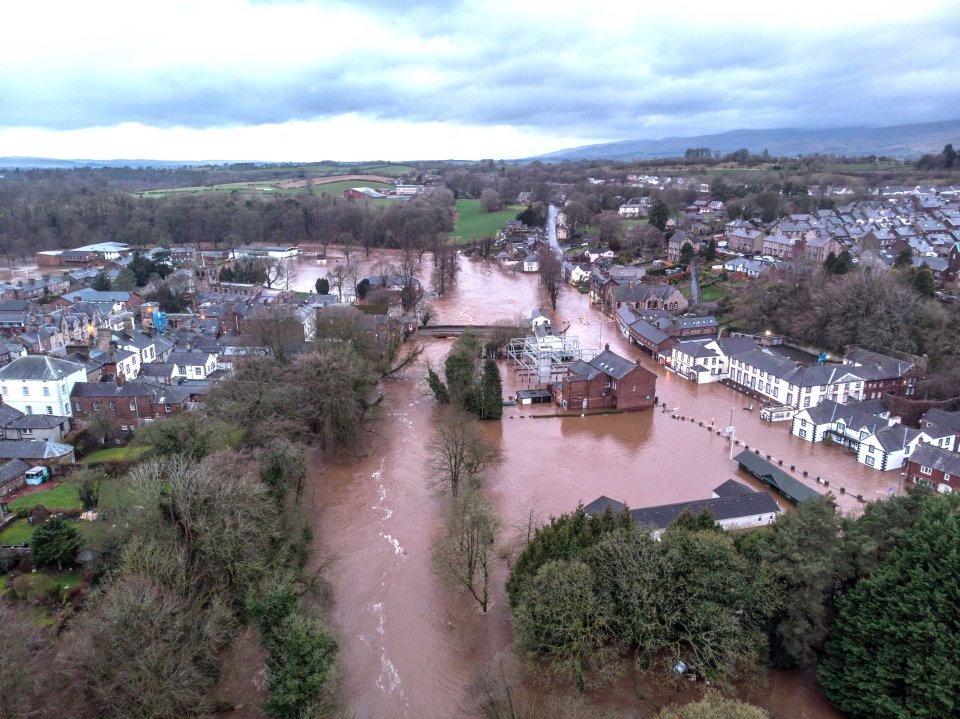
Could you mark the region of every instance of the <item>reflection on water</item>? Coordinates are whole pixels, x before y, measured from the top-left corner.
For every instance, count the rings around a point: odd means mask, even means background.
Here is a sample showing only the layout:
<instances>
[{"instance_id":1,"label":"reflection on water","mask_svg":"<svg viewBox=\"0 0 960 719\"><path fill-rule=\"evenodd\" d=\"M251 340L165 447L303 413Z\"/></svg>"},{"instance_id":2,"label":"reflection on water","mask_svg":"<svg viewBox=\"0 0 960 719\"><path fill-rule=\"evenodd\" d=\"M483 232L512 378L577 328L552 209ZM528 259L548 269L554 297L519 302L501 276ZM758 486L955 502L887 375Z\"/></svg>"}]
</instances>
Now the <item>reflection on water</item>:
<instances>
[{"instance_id":1,"label":"reflection on water","mask_svg":"<svg viewBox=\"0 0 960 719\"><path fill-rule=\"evenodd\" d=\"M499 565L494 576L492 609L483 617L468 598L438 586L430 567L430 545L450 500L433 495L424 472L425 447L437 417L421 366L402 379L385 384L388 405L367 457L347 465L327 465L317 456L312 463L312 503L319 541L338 554L333 619L342 639L344 690L358 717L457 717L462 694L476 668L512 644L512 630L503 587L508 569ZM755 412L743 411L744 399L723 386L692 384L667 372L626 344L613 323L590 308L585 296L569 291L561 295L553 325L577 334L584 346L610 348L658 372L658 395L670 409L698 422L680 421L659 410L601 416L533 419L534 415L554 413L552 407L508 407L502 422L482 424L485 434L502 448L505 462L486 476L486 491L502 515L509 534L517 533L531 514L541 521L605 494L636 507L708 497L717 484L738 475L728 441L699 425L726 426L732 410L738 438L815 475L826 476L867 495L886 488L889 477L865 468L839 453L792 438L785 426L761 423ZM438 323L488 323L525 314L548 301L535 277L503 272L496 267L466 261L453 293L433 303ZM809 674L768 672L766 686L749 692L752 700L782 717L837 718ZM628 676L602 697L626 716L644 716L672 698L640 699L651 691ZM304 262L297 269L296 288L309 288L326 269ZM429 344L423 360L439 366L452 341L436 340ZM518 386L508 367L500 366L507 395ZM850 495L841 498L845 509L858 506ZM373 263L381 252L363 261Z\"/></svg>"}]
</instances>

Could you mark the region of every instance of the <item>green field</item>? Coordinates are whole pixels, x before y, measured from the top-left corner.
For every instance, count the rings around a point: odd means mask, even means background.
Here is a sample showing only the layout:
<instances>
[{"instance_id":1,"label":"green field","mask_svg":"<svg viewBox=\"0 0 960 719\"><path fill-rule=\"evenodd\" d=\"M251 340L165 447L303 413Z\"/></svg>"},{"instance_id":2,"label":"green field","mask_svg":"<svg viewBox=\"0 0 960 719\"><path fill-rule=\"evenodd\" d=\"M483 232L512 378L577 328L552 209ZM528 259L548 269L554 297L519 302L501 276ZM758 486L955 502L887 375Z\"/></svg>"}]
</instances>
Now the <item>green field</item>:
<instances>
[{"instance_id":1,"label":"green field","mask_svg":"<svg viewBox=\"0 0 960 719\"><path fill-rule=\"evenodd\" d=\"M287 177L278 179L249 182L238 182L204 186L196 186L146 191L139 194L143 197L159 197L173 195L196 194L215 194L228 195L236 193L246 196L303 195L312 192L318 195L322 193L340 196L343 191L352 187L366 186L376 189L394 187L389 184L367 180L340 181L313 185L309 187L281 188L276 185L297 180Z\"/></svg>"},{"instance_id":2,"label":"green field","mask_svg":"<svg viewBox=\"0 0 960 719\"><path fill-rule=\"evenodd\" d=\"M524 208L520 206L511 206L504 210L490 213L485 212L481 209L480 200L456 200L455 205L457 216L455 227L451 236L454 241L461 243L465 243L478 240L484 237L493 237L498 230L503 228L507 222L516 219L516 215Z\"/></svg>"},{"instance_id":3,"label":"green field","mask_svg":"<svg viewBox=\"0 0 960 719\"><path fill-rule=\"evenodd\" d=\"M33 527L28 523L27 519L18 519L9 525L0 532L0 545L16 545L28 543L32 537L33 531Z\"/></svg>"},{"instance_id":4,"label":"green field","mask_svg":"<svg viewBox=\"0 0 960 719\"><path fill-rule=\"evenodd\" d=\"M105 462L124 461L130 461L138 458L151 448L148 446L143 446L129 447L115 447L100 449L85 456L82 461L87 464L93 464Z\"/></svg>"},{"instance_id":5,"label":"green field","mask_svg":"<svg viewBox=\"0 0 960 719\"><path fill-rule=\"evenodd\" d=\"M82 507L76 484L69 481L63 481L55 488L21 497L9 503L11 510L29 509L37 505L42 505L48 508L67 509L78 508Z\"/></svg>"}]
</instances>

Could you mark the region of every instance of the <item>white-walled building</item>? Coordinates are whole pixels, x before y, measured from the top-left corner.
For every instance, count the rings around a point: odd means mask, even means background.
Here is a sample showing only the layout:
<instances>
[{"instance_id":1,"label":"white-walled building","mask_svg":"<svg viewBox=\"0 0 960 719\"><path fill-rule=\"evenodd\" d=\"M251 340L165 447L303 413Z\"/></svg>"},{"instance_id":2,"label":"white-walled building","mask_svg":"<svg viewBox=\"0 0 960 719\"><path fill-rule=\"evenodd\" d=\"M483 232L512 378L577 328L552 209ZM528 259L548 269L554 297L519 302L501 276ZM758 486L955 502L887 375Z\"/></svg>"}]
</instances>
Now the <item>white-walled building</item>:
<instances>
[{"instance_id":1,"label":"white-walled building","mask_svg":"<svg viewBox=\"0 0 960 719\"><path fill-rule=\"evenodd\" d=\"M731 337L720 339L694 340L679 342L671 350L670 367L678 374L692 381L699 383L717 382L729 377L731 357L752 351L757 348L755 341L748 337Z\"/></svg>"},{"instance_id":2,"label":"white-walled building","mask_svg":"<svg viewBox=\"0 0 960 719\"><path fill-rule=\"evenodd\" d=\"M730 358L729 379L740 386L753 391L779 405L786 405L801 409L815 406L828 399L842 404L847 401L863 399L864 379L857 374L854 367L843 365L798 366L793 362L761 348Z\"/></svg>"},{"instance_id":3,"label":"white-walled building","mask_svg":"<svg viewBox=\"0 0 960 719\"><path fill-rule=\"evenodd\" d=\"M43 355L29 355L14 360L4 367L0 368L0 392L4 403L26 414L45 414L72 417L70 394L74 384L87 381L87 373L84 365Z\"/></svg>"},{"instance_id":4,"label":"white-walled building","mask_svg":"<svg viewBox=\"0 0 960 719\"><path fill-rule=\"evenodd\" d=\"M167 361L174 366L173 377L195 380L205 379L218 368L216 356L207 352L198 351L172 352Z\"/></svg>"}]
</instances>

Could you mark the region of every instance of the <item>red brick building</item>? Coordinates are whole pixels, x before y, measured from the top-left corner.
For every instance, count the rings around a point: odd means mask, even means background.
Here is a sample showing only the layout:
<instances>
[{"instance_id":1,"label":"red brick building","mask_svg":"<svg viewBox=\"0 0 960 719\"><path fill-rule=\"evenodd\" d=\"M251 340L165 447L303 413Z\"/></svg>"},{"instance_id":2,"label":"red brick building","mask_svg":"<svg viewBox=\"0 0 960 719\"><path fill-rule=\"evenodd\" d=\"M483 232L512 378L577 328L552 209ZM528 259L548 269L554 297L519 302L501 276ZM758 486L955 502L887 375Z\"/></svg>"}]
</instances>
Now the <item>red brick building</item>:
<instances>
[{"instance_id":1,"label":"red brick building","mask_svg":"<svg viewBox=\"0 0 960 719\"><path fill-rule=\"evenodd\" d=\"M96 415L109 417L115 432L130 432L151 421L185 410L190 395L174 386L155 385L135 380L119 385L109 382L77 382L70 395L74 418L81 422L87 422Z\"/></svg>"},{"instance_id":2,"label":"red brick building","mask_svg":"<svg viewBox=\"0 0 960 719\"><path fill-rule=\"evenodd\" d=\"M941 493L950 493L954 491L960 491L960 455L927 443L920 443L915 451L909 458L905 467L906 478L908 482L927 486Z\"/></svg>"},{"instance_id":3,"label":"red brick building","mask_svg":"<svg viewBox=\"0 0 960 719\"><path fill-rule=\"evenodd\" d=\"M639 410L651 408L656 402L655 388L656 378L655 374L607 349L589 361L577 361L569 367L567 376L554 386L555 400L559 406L567 410L602 409Z\"/></svg>"}]
</instances>

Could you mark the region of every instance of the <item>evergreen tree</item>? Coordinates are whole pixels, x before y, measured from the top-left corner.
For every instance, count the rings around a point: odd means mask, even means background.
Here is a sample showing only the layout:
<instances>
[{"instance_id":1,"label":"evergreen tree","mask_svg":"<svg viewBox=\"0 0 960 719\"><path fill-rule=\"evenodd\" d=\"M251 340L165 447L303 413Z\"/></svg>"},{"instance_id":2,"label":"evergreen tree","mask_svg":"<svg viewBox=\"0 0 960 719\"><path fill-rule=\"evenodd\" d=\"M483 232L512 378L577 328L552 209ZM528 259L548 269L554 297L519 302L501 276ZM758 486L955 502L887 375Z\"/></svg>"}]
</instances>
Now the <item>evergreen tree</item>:
<instances>
[{"instance_id":1,"label":"evergreen tree","mask_svg":"<svg viewBox=\"0 0 960 719\"><path fill-rule=\"evenodd\" d=\"M31 542L31 556L34 563L38 565L47 565L56 564L62 570L62 563L72 561L81 547L81 541L79 531L60 516L54 516L35 530Z\"/></svg>"},{"instance_id":2,"label":"evergreen tree","mask_svg":"<svg viewBox=\"0 0 960 719\"><path fill-rule=\"evenodd\" d=\"M501 419L503 412L502 383L496 362L492 359L486 359L481 384L478 390L479 403L478 419Z\"/></svg>"},{"instance_id":3,"label":"evergreen tree","mask_svg":"<svg viewBox=\"0 0 960 719\"><path fill-rule=\"evenodd\" d=\"M824 639L832 617L829 599L837 582L841 553L841 520L835 509L834 496L828 494L818 499L802 502L795 511L781 514L774 524L761 553L768 569L787 599L780 611L774 616L770 640L773 665L780 667L805 667L815 661L817 650Z\"/></svg>"},{"instance_id":4,"label":"evergreen tree","mask_svg":"<svg viewBox=\"0 0 960 719\"><path fill-rule=\"evenodd\" d=\"M715 239L711 238L708 244L704 253L704 259L707 261L712 261L716 258L717 250L717 245Z\"/></svg>"},{"instance_id":5,"label":"evergreen tree","mask_svg":"<svg viewBox=\"0 0 960 719\"><path fill-rule=\"evenodd\" d=\"M436 399L441 404L449 404L450 398L447 387L434 370L428 364L427 369L427 378L428 384Z\"/></svg>"},{"instance_id":6,"label":"evergreen tree","mask_svg":"<svg viewBox=\"0 0 960 719\"><path fill-rule=\"evenodd\" d=\"M656 200L652 205L649 214L649 223L658 229L662 232L666 229L666 224L669 218L670 213L669 208L662 200Z\"/></svg>"},{"instance_id":7,"label":"evergreen tree","mask_svg":"<svg viewBox=\"0 0 960 719\"><path fill-rule=\"evenodd\" d=\"M928 267L924 265L915 274L912 281L912 285L915 291L926 297L933 297L936 293L936 283L932 272Z\"/></svg>"},{"instance_id":8,"label":"evergreen tree","mask_svg":"<svg viewBox=\"0 0 960 719\"><path fill-rule=\"evenodd\" d=\"M91 282L91 289L98 291L109 291L111 288L111 280L104 271L100 271L93 279Z\"/></svg>"},{"instance_id":9,"label":"evergreen tree","mask_svg":"<svg viewBox=\"0 0 960 719\"><path fill-rule=\"evenodd\" d=\"M932 495L925 500L920 520L901 535L898 542L876 571L856 584L838 605L838 617L830 631L817 675L826 694L840 710L857 719L932 719L957 715L960 710L960 671L956 670L960 649L960 554L960 496Z\"/></svg>"},{"instance_id":10,"label":"evergreen tree","mask_svg":"<svg viewBox=\"0 0 960 719\"><path fill-rule=\"evenodd\" d=\"M896 269L906 269L912 267L912 252L908 249L904 249L899 252L895 260L893 267Z\"/></svg>"},{"instance_id":11,"label":"evergreen tree","mask_svg":"<svg viewBox=\"0 0 960 719\"><path fill-rule=\"evenodd\" d=\"M329 282L326 277L321 277L316 280L315 287L317 294L324 295L329 294L329 288L330 290Z\"/></svg>"}]
</instances>

